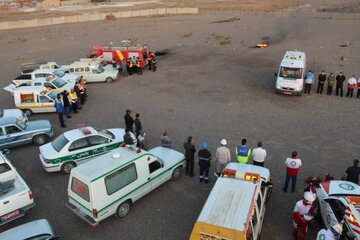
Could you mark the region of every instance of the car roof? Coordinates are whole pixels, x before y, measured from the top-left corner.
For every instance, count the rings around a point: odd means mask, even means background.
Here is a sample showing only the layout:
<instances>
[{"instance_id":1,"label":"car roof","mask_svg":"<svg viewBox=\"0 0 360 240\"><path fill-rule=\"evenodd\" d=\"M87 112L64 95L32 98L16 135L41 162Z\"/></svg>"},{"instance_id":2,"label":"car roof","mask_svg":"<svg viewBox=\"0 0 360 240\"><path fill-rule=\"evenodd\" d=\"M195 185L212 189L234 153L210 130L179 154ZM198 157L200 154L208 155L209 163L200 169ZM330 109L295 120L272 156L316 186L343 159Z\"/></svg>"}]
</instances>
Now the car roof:
<instances>
[{"instance_id":1,"label":"car roof","mask_svg":"<svg viewBox=\"0 0 360 240\"><path fill-rule=\"evenodd\" d=\"M52 237L54 235L50 225L46 219L39 219L41 220L32 221L22 225L15 227L4 232L0 233L0 239L1 239L22 240L42 234L48 234Z\"/></svg>"},{"instance_id":2,"label":"car roof","mask_svg":"<svg viewBox=\"0 0 360 240\"><path fill-rule=\"evenodd\" d=\"M130 147L120 147L116 149L104 154L94 158L92 160L78 166L71 171L72 176L80 176L80 178L89 182L93 182L114 171L144 156L149 155L154 156L143 149L140 153Z\"/></svg>"},{"instance_id":3,"label":"car roof","mask_svg":"<svg viewBox=\"0 0 360 240\"><path fill-rule=\"evenodd\" d=\"M17 118L15 117L2 117L4 118L0 118L0 127L4 125L12 124L16 124Z\"/></svg>"},{"instance_id":4,"label":"car roof","mask_svg":"<svg viewBox=\"0 0 360 240\"><path fill-rule=\"evenodd\" d=\"M65 131L64 136L70 141L81 138L81 137L94 135L98 135L97 131L92 127L86 126L82 127L80 127L66 132Z\"/></svg>"},{"instance_id":5,"label":"car roof","mask_svg":"<svg viewBox=\"0 0 360 240\"><path fill-rule=\"evenodd\" d=\"M304 52L294 51L287 51L283 59L282 58L281 66L287 67L300 68L304 68L305 60L306 59L305 54Z\"/></svg>"},{"instance_id":6,"label":"car roof","mask_svg":"<svg viewBox=\"0 0 360 240\"><path fill-rule=\"evenodd\" d=\"M49 73L51 74L55 71L60 69L37 69L32 72L33 73Z\"/></svg>"},{"instance_id":7,"label":"car roof","mask_svg":"<svg viewBox=\"0 0 360 240\"><path fill-rule=\"evenodd\" d=\"M321 182L320 184L322 188L328 195L329 196L347 196L351 195L356 196L360 196L360 186L351 182L348 181L332 180L330 181Z\"/></svg>"},{"instance_id":8,"label":"car roof","mask_svg":"<svg viewBox=\"0 0 360 240\"><path fill-rule=\"evenodd\" d=\"M25 90L26 92L26 90L28 91L32 91L30 90L40 92L44 90L45 88L41 86L21 86L20 88L16 88L14 92L21 92Z\"/></svg>"}]
</instances>

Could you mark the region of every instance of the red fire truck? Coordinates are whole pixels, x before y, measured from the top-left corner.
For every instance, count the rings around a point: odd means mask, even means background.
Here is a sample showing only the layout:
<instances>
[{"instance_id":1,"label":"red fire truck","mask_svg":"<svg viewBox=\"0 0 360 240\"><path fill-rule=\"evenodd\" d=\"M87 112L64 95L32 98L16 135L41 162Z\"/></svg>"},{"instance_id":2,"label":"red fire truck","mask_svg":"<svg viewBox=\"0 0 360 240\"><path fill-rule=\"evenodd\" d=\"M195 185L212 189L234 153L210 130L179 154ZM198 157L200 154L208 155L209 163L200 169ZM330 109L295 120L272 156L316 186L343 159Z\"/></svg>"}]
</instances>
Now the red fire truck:
<instances>
[{"instance_id":1,"label":"red fire truck","mask_svg":"<svg viewBox=\"0 0 360 240\"><path fill-rule=\"evenodd\" d=\"M150 53L149 48L145 45L135 44L131 41L126 40L121 42L120 46L112 46L112 44L109 46L98 45L93 47L90 53L89 58L102 58L110 64L114 58L116 62L120 62L124 59L127 61L130 57L133 59L139 59L142 68L148 64L147 57Z\"/></svg>"}]
</instances>

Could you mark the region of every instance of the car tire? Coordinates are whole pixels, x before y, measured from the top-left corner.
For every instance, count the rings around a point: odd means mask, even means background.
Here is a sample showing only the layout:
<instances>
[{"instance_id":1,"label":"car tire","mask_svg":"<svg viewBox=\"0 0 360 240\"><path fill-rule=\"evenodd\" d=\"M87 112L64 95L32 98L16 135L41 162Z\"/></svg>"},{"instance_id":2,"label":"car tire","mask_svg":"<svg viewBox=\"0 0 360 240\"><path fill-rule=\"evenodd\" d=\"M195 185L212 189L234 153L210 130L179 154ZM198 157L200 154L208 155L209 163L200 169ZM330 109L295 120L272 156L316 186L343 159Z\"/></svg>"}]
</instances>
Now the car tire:
<instances>
[{"instance_id":1,"label":"car tire","mask_svg":"<svg viewBox=\"0 0 360 240\"><path fill-rule=\"evenodd\" d=\"M118 218L123 218L127 216L131 209L131 202L132 201L128 200L124 202L119 205L116 211L115 217L116 216Z\"/></svg>"},{"instance_id":2,"label":"car tire","mask_svg":"<svg viewBox=\"0 0 360 240\"><path fill-rule=\"evenodd\" d=\"M39 146L45 144L47 142L48 138L49 137L43 134L40 135L34 136L33 141L33 143Z\"/></svg>"},{"instance_id":3,"label":"car tire","mask_svg":"<svg viewBox=\"0 0 360 240\"><path fill-rule=\"evenodd\" d=\"M180 178L182 174L183 170L183 168L184 167L180 166L178 167L173 171L171 179L174 181Z\"/></svg>"},{"instance_id":4,"label":"car tire","mask_svg":"<svg viewBox=\"0 0 360 240\"><path fill-rule=\"evenodd\" d=\"M113 78L109 77L107 78L106 79L106 83L111 83L113 80Z\"/></svg>"},{"instance_id":5,"label":"car tire","mask_svg":"<svg viewBox=\"0 0 360 240\"><path fill-rule=\"evenodd\" d=\"M28 109L24 109L23 111L26 115L27 116L31 116L33 114L32 110Z\"/></svg>"},{"instance_id":6,"label":"car tire","mask_svg":"<svg viewBox=\"0 0 360 240\"><path fill-rule=\"evenodd\" d=\"M76 167L76 166L75 162L69 161L70 162L65 162L61 167L61 171L66 174L70 174L71 170L75 167Z\"/></svg>"}]
</instances>

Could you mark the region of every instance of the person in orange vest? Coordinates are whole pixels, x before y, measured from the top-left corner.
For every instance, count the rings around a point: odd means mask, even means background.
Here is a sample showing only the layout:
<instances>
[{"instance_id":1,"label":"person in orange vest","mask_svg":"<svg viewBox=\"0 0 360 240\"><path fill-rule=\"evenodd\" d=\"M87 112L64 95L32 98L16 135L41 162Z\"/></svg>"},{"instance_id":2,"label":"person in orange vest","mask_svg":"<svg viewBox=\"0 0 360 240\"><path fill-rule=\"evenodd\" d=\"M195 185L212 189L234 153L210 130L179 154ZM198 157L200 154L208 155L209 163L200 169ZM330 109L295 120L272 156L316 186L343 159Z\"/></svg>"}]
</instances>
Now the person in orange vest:
<instances>
[{"instance_id":1,"label":"person in orange vest","mask_svg":"<svg viewBox=\"0 0 360 240\"><path fill-rule=\"evenodd\" d=\"M141 64L140 60L137 58L136 63L137 74L140 75L142 75Z\"/></svg>"},{"instance_id":2,"label":"person in orange vest","mask_svg":"<svg viewBox=\"0 0 360 240\"><path fill-rule=\"evenodd\" d=\"M357 79L356 81L355 75L352 75L352 77L348 79L347 85L348 83L347 97L351 96L350 97L352 98L353 96L353 92L357 84Z\"/></svg>"},{"instance_id":3,"label":"person in orange vest","mask_svg":"<svg viewBox=\"0 0 360 240\"><path fill-rule=\"evenodd\" d=\"M84 105L85 99L85 94L83 85L79 82L81 81L78 81L76 84L77 89L79 89L80 95L80 101L81 105Z\"/></svg>"},{"instance_id":4,"label":"person in orange vest","mask_svg":"<svg viewBox=\"0 0 360 240\"><path fill-rule=\"evenodd\" d=\"M80 79L80 83L83 87L84 91L84 98L85 96L84 100L86 100L87 96L88 98L87 91L87 81L82 75Z\"/></svg>"},{"instance_id":5,"label":"person in orange vest","mask_svg":"<svg viewBox=\"0 0 360 240\"><path fill-rule=\"evenodd\" d=\"M77 107L78 103L78 100L77 95L74 89L71 89L71 91L68 96L69 98L70 103L71 101L71 106L74 113L78 113Z\"/></svg>"}]
</instances>

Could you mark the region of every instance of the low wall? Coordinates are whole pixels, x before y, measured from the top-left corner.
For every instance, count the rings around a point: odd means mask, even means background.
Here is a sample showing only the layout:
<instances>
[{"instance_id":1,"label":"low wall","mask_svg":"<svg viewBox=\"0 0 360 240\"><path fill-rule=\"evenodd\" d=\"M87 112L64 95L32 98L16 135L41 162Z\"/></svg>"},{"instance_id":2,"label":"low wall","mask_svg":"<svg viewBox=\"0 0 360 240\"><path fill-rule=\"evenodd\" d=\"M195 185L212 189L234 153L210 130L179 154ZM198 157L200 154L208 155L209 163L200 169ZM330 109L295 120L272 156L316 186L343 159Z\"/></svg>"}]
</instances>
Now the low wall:
<instances>
[{"instance_id":1,"label":"low wall","mask_svg":"<svg viewBox=\"0 0 360 240\"><path fill-rule=\"evenodd\" d=\"M108 16L112 15L112 18L119 18L142 17L146 17L162 15L175 15L182 14L180 15L191 14L198 14L199 12L198 8L161 8L157 9L134 10L130 11L120 11L104 13L86 13L81 15L67 16L56 17L41 19L24 20L14 21L8 21L0 22L0 30L6 30L24 28L44 26L61 24L68 23L88 22L93 21L98 21L106 19Z\"/></svg>"}]
</instances>

